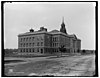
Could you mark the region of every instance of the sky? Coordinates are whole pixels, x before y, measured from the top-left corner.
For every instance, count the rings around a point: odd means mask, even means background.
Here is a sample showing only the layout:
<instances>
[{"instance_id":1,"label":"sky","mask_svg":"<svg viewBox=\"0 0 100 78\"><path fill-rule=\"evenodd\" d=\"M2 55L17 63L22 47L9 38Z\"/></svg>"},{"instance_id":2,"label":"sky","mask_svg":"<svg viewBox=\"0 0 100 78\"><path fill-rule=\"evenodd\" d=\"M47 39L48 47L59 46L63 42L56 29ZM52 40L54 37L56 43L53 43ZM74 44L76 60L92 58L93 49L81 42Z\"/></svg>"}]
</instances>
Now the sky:
<instances>
[{"instance_id":1,"label":"sky","mask_svg":"<svg viewBox=\"0 0 100 78\"><path fill-rule=\"evenodd\" d=\"M70 34L74 34L78 37L77 38L81 39L81 49L95 49L95 3L91 2L23 2L25 3L19 2L15 2L11 3L5 3L4 6L4 48L18 48L18 34L27 32L32 28L36 31L40 29L42 26L46 28L47 28L48 31L54 30L55 29L60 30L61 25L62 21L62 17L64 17L64 21L67 32L70 36Z\"/></svg>"}]
</instances>

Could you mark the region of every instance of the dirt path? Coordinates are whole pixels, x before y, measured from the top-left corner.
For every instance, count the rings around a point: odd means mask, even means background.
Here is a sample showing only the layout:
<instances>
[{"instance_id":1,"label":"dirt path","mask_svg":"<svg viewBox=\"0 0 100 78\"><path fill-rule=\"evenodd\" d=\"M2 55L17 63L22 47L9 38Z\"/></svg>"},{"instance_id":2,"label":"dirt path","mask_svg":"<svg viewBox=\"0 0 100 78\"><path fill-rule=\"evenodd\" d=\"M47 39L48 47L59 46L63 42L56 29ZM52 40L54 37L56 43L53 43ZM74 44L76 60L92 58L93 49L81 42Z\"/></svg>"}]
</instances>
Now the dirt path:
<instances>
[{"instance_id":1,"label":"dirt path","mask_svg":"<svg viewBox=\"0 0 100 78\"><path fill-rule=\"evenodd\" d=\"M15 76L29 76L36 75L40 76L45 75L62 76L92 76L95 69L95 62L94 64L95 56L93 55L86 55L82 56L77 56L65 57L55 58L57 57L53 58L55 57L49 58L41 58L41 61L40 58L36 59L37 58L33 59L29 59L26 61L28 61L27 63L12 65L14 64L10 65L9 65L5 67L6 75ZM9 74L9 69L13 69L13 72L10 72ZM21 72L23 73L20 73Z\"/></svg>"}]
</instances>

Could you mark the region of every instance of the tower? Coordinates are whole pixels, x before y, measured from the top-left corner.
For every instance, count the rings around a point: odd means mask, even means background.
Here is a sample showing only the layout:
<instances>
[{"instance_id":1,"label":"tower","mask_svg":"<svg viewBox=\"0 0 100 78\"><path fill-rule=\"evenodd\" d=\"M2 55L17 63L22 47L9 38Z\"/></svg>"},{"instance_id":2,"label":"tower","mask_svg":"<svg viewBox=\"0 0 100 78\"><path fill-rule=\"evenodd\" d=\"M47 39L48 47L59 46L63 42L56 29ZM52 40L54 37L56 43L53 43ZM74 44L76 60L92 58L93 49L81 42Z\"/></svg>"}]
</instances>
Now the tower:
<instances>
[{"instance_id":1,"label":"tower","mask_svg":"<svg viewBox=\"0 0 100 78\"><path fill-rule=\"evenodd\" d=\"M66 34L67 34L64 22L64 16L62 19L61 29L60 27L60 32L62 32Z\"/></svg>"}]
</instances>

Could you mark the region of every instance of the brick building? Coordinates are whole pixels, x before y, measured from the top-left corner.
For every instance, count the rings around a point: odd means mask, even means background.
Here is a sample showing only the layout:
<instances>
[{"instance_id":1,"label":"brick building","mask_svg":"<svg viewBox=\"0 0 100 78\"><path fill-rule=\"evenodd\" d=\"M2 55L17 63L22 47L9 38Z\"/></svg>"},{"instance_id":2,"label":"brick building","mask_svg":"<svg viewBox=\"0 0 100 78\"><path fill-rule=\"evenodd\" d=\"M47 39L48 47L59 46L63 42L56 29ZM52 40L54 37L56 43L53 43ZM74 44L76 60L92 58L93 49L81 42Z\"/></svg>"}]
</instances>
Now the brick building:
<instances>
[{"instance_id":1,"label":"brick building","mask_svg":"<svg viewBox=\"0 0 100 78\"><path fill-rule=\"evenodd\" d=\"M65 47L67 51L65 52L70 53L76 52L81 49L81 40L76 37L76 35L72 34L74 35L69 35L66 31L65 25L64 22L64 18L61 25L61 27L60 31L56 30L51 30L53 31L48 32L46 28L42 27L40 27L40 30L36 31L35 31L32 29L29 30L31 31L21 34L18 35L18 49L20 53L37 53L46 54L50 53L50 54L59 52L59 47L62 47L60 46L65 45Z\"/></svg>"}]
</instances>

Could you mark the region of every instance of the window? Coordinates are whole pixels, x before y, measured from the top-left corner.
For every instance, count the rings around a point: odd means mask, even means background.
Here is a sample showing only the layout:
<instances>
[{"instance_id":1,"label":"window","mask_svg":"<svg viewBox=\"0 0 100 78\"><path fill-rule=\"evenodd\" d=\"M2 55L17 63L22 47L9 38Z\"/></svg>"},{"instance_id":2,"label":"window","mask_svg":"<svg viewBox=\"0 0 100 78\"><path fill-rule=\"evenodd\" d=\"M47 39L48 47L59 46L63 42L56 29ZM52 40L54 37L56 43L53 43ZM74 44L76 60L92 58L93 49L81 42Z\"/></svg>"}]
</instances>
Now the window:
<instances>
[{"instance_id":1,"label":"window","mask_svg":"<svg viewBox=\"0 0 100 78\"><path fill-rule=\"evenodd\" d=\"M22 48L24 46L22 42Z\"/></svg>"},{"instance_id":2,"label":"window","mask_svg":"<svg viewBox=\"0 0 100 78\"><path fill-rule=\"evenodd\" d=\"M32 40L31 39L31 38L30 36L28 41Z\"/></svg>"},{"instance_id":3,"label":"window","mask_svg":"<svg viewBox=\"0 0 100 78\"><path fill-rule=\"evenodd\" d=\"M25 43L24 42L23 47L25 47Z\"/></svg>"},{"instance_id":4,"label":"window","mask_svg":"<svg viewBox=\"0 0 100 78\"><path fill-rule=\"evenodd\" d=\"M39 42L38 41L37 46L39 46Z\"/></svg>"},{"instance_id":5,"label":"window","mask_svg":"<svg viewBox=\"0 0 100 78\"><path fill-rule=\"evenodd\" d=\"M56 53L56 48L55 51Z\"/></svg>"},{"instance_id":6,"label":"window","mask_svg":"<svg viewBox=\"0 0 100 78\"><path fill-rule=\"evenodd\" d=\"M43 42L41 42L41 46L43 46Z\"/></svg>"},{"instance_id":7,"label":"window","mask_svg":"<svg viewBox=\"0 0 100 78\"><path fill-rule=\"evenodd\" d=\"M21 43L23 39L21 37Z\"/></svg>"},{"instance_id":8,"label":"window","mask_svg":"<svg viewBox=\"0 0 100 78\"><path fill-rule=\"evenodd\" d=\"M37 37L37 40L39 40L39 37Z\"/></svg>"},{"instance_id":9,"label":"window","mask_svg":"<svg viewBox=\"0 0 100 78\"><path fill-rule=\"evenodd\" d=\"M22 47L22 43L20 43L20 47Z\"/></svg>"},{"instance_id":10,"label":"window","mask_svg":"<svg viewBox=\"0 0 100 78\"><path fill-rule=\"evenodd\" d=\"M56 42L55 45L56 47Z\"/></svg>"},{"instance_id":11,"label":"window","mask_svg":"<svg viewBox=\"0 0 100 78\"><path fill-rule=\"evenodd\" d=\"M54 37L53 40L54 42Z\"/></svg>"},{"instance_id":12,"label":"window","mask_svg":"<svg viewBox=\"0 0 100 78\"><path fill-rule=\"evenodd\" d=\"M54 43L52 45L54 48Z\"/></svg>"},{"instance_id":13,"label":"window","mask_svg":"<svg viewBox=\"0 0 100 78\"><path fill-rule=\"evenodd\" d=\"M57 42L57 38L56 36L56 40Z\"/></svg>"},{"instance_id":14,"label":"window","mask_svg":"<svg viewBox=\"0 0 100 78\"><path fill-rule=\"evenodd\" d=\"M55 47L55 43L53 43L54 48Z\"/></svg>"},{"instance_id":15,"label":"window","mask_svg":"<svg viewBox=\"0 0 100 78\"><path fill-rule=\"evenodd\" d=\"M26 49L26 52L28 52L28 49Z\"/></svg>"},{"instance_id":16,"label":"window","mask_svg":"<svg viewBox=\"0 0 100 78\"><path fill-rule=\"evenodd\" d=\"M58 53L58 48L57 51Z\"/></svg>"},{"instance_id":17,"label":"window","mask_svg":"<svg viewBox=\"0 0 100 78\"><path fill-rule=\"evenodd\" d=\"M41 40L43 40L43 37L41 37Z\"/></svg>"},{"instance_id":18,"label":"window","mask_svg":"<svg viewBox=\"0 0 100 78\"><path fill-rule=\"evenodd\" d=\"M34 40L34 37L32 37L32 40Z\"/></svg>"},{"instance_id":19,"label":"window","mask_svg":"<svg viewBox=\"0 0 100 78\"><path fill-rule=\"evenodd\" d=\"M34 47L34 42L33 45Z\"/></svg>"},{"instance_id":20,"label":"window","mask_svg":"<svg viewBox=\"0 0 100 78\"><path fill-rule=\"evenodd\" d=\"M28 38L26 38L26 41L28 41Z\"/></svg>"},{"instance_id":21,"label":"window","mask_svg":"<svg viewBox=\"0 0 100 78\"><path fill-rule=\"evenodd\" d=\"M25 38L23 38L23 41L25 41Z\"/></svg>"},{"instance_id":22,"label":"window","mask_svg":"<svg viewBox=\"0 0 100 78\"><path fill-rule=\"evenodd\" d=\"M34 49L33 47L33 51L34 53Z\"/></svg>"},{"instance_id":23,"label":"window","mask_svg":"<svg viewBox=\"0 0 100 78\"><path fill-rule=\"evenodd\" d=\"M58 43L56 43L56 46L58 46Z\"/></svg>"},{"instance_id":24,"label":"window","mask_svg":"<svg viewBox=\"0 0 100 78\"><path fill-rule=\"evenodd\" d=\"M39 48L37 48L37 52L39 52Z\"/></svg>"},{"instance_id":25,"label":"window","mask_svg":"<svg viewBox=\"0 0 100 78\"><path fill-rule=\"evenodd\" d=\"M31 43L28 45L31 46Z\"/></svg>"},{"instance_id":26,"label":"window","mask_svg":"<svg viewBox=\"0 0 100 78\"><path fill-rule=\"evenodd\" d=\"M30 51L28 52L31 52L31 49L29 49Z\"/></svg>"},{"instance_id":27,"label":"window","mask_svg":"<svg viewBox=\"0 0 100 78\"><path fill-rule=\"evenodd\" d=\"M19 50L22 52L22 49Z\"/></svg>"},{"instance_id":28,"label":"window","mask_svg":"<svg viewBox=\"0 0 100 78\"><path fill-rule=\"evenodd\" d=\"M25 52L25 49L23 49L23 52Z\"/></svg>"},{"instance_id":29,"label":"window","mask_svg":"<svg viewBox=\"0 0 100 78\"><path fill-rule=\"evenodd\" d=\"M55 53L55 48L54 51Z\"/></svg>"},{"instance_id":30,"label":"window","mask_svg":"<svg viewBox=\"0 0 100 78\"><path fill-rule=\"evenodd\" d=\"M56 38L55 36L55 40L56 42Z\"/></svg>"},{"instance_id":31,"label":"window","mask_svg":"<svg viewBox=\"0 0 100 78\"><path fill-rule=\"evenodd\" d=\"M43 49L41 49L41 53L43 53Z\"/></svg>"},{"instance_id":32,"label":"window","mask_svg":"<svg viewBox=\"0 0 100 78\"><path fill-rule=\"evenodd\" d=\"M22 38L20 38L20 41L22 41Z\"/></svg>"},{"instance_id":33,"label":"window","mask_svg":"<svg viewBox=\"0 0 100 78\"><path fill-rule=\"evenodd\" d=\"M22 37L21 40L22 42Z\"/></svg>"},{"instance_id":34,"label":"window","mask_svg":"<svg viewBox=\"0 0 100 78\"><path fill-rule=\"evenodd\" d=\"M28 43L26 43L26 47L28 47Z\"/></svg>"}]
</instances>

